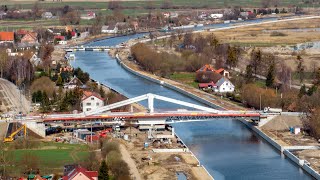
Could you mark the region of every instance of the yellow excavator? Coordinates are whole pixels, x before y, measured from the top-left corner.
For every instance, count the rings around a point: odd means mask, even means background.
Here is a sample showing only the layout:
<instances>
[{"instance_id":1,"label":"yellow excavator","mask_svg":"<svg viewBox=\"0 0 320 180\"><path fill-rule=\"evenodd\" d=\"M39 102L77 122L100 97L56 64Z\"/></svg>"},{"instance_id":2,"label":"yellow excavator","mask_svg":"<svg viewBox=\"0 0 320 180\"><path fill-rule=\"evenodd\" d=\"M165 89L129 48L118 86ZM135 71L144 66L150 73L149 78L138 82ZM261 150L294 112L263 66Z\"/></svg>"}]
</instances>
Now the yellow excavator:
<instances>
[{"instance_id":1,"label":"yellow excavator","mask_svg":"<svg viewBox=\"0 0 320 180\"><path fill-rule=\"evenodd\" d=\"M5 137L3 142L10 142L14 141L14 139L15 135L21 131L22 129L24 133L24 137L26 137L27 132L27 128L26 125L22 125L22 126L12 133L7 137Z\"/></svg>"}]
</instances>

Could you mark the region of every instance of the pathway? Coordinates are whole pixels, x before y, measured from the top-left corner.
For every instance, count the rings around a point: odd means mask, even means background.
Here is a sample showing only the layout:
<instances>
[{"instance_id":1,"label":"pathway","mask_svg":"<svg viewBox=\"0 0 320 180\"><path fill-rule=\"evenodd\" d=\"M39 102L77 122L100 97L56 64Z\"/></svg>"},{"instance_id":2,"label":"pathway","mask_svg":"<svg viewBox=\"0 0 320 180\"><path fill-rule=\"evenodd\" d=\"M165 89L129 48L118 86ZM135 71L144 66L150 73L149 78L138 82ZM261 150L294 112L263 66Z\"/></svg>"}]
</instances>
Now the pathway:
<instances>
[{"instance_id":1,"label":"pathway","mask_svg":"<svg viewBox=\"0 0 320 180\"><path fill-rule=\"evenodd\" d=\"M120 144L120 150L122 155L122 159L127 163L130 169L130 172L133 177L134 180L142 180L142 179L139 173L135 163L133 159L131 157L129 153L126 148L125 148L123 144Z\"/></svg>"}]
</instances>

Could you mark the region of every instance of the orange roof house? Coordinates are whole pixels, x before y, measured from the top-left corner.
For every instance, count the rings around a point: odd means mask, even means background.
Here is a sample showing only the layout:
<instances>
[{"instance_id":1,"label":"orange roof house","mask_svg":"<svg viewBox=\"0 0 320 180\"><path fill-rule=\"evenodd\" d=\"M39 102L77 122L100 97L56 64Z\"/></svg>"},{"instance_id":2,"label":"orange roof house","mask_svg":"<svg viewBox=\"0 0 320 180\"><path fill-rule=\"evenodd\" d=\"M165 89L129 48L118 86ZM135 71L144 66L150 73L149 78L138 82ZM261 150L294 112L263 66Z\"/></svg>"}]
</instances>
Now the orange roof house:
<instances>
[{"instance_id":1,"label":"orange roof house","mask_svg":"<svg viewBox=\"0 0 320 180\"><path fill-rule=\"evenodd\" d=\"M14 32L0 32L0 42L14 42Z\"/></svg>"},{"instance_id":2,"label":"orange roof house","mask_svg":"<svg viewBox=\"0 0 320 180\"><path fill-rule=\"evenodd\" d=\"M196 73L205 72L211 72L219 74L224 76L228 78L230 78L229 74L228 70L227 72L224 68L221 68L217 70L211 65L209 64L207 64L205 65L195 72L198 72Z\"/></svg>"},{"instance_id":3,"label":"orange roof house","mask_svg":"<svg viewBox=\"0 0 320 180\"><path fill-rule=\"evenodd\" d=\"M21 43L25 43L34 44L38 42L37 37L37 33L31 32L27 32L29 33L25 34L21 40Z\"/></svg>"}]
</instances>

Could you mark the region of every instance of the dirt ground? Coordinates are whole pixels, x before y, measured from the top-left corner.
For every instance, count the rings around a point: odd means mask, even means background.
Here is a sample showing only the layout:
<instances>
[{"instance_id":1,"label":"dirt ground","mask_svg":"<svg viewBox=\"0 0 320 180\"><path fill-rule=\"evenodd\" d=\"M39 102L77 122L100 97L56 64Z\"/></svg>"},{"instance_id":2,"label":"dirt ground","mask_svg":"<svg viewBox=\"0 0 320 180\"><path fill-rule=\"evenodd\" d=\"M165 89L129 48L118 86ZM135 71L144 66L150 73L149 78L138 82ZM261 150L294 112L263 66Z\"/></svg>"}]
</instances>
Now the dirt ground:
<instances>
[{"instance_id":1,"label":"dirt ground","mask_svg":"<svg viewBox=\"0 0 320 180\"><path fill-rule=\"evenodd\" d=\"M279 117L275 118L263 126L261 128L262 131L275 140L282 146L319 146L319 144L315 139L310 136L306 135L302 133L297 134L297 135L291 133L290 134L289 127L302 127L302 122L300 118L298 117L293 117L277 116ZM299 157L301 159L307 160L316 171L320 172L320 150L303 150L301 151L294 151L293 153Z\"/></svg>"},{"instance_id":2,"label":"dirt ground","mask_svg":"<svg viewBox=\"0 0 320 180\"><path fill-rule=\"evenodd\" d=\"M156 153L151 150L157 148L184 148L180 143L177 143L177 139L172 139L172 144L160 143L149 143L149 148L144 148L144 144L147 140L147 132L140 131L135 128L131 128L131 133L128 127L124 132L124 133L133 135L130 142L125 142L124 144L126 148L129 152L137 167L142 179L154 180L165 179L175 179L176 175L176 172L184 172L188 179L210 179L206 173L204 169L198 166L198 162L191 154L187 152L177 153ZM143 160L143 158L151 158L151 160Z\"/></svg>"},{"instance_id":3,"label":"dirt ground","mask_svg":"<svg viewBox=\"0 0 320 180\"><path fill-rule=\"evenodd\" d=\"M320 172L320 150L304 150L300 151L297 151L293 153L301 159L307 160L310 164L312 168L319 172Z\"/></svg>"}]
</instances>

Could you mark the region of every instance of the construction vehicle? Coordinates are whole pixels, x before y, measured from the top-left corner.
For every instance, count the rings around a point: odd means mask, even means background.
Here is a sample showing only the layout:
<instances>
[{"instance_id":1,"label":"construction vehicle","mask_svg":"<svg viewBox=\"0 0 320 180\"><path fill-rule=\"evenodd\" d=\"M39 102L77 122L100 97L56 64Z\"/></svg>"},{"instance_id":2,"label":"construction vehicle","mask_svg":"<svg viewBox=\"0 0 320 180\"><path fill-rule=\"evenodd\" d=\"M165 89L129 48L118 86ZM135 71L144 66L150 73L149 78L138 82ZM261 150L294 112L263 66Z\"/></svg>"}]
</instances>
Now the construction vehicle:
<instances>
[{"instance_id":1,"label":"construction vehicle","mask_svg":"<svg viewBox=\"0 0 320 180\"><path fill-rule=\"evenodd\" d=\"M15 135L16 135L22 130L23 130L24 136L25 138L27 133L27 129L26 125L22 125L22 126L12 133L7 137L5 137L3 142L10 142L14 141L14 139Z\"/></svg>"}]
</instances>

